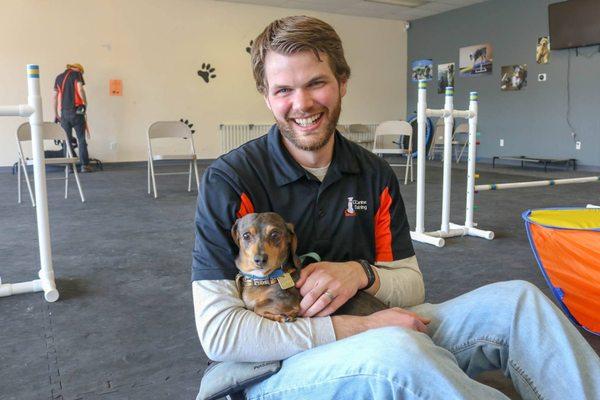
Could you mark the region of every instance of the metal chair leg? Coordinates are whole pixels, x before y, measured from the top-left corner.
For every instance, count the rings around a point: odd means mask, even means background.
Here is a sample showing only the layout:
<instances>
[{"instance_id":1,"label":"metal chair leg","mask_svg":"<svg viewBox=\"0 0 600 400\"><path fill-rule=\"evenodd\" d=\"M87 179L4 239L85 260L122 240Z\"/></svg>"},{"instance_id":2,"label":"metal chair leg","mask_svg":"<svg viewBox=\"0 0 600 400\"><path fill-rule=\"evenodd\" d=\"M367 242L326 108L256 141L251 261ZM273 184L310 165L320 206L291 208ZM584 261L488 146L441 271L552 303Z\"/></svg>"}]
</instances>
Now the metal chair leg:
<instances>
[{"instance_id":1,"label":"metal chair leg","mask_svg":"<svg viewBox=\"0 0 600 400\"><path fill-rule=\"evenodd\" d=\"M406 160L405 173L405 179L404 184L407 185L408 181L408 175L409 171L408 171L410 160L411 155L410 154L406 154L407 162Z\"/></svg>"},{"instance_id":2,"label":"metal chair leg","mask_svg":"<svg viewBox=\"0 0 600 400\"><path fill-rule=\"evenodd\" d=\"M191 186L192 168L192 161L190 160L189 164L188 181L188 192L192 191L191 190Z\"/></svg>"},{"instance_id":3,"label":"metal chair leg","mask_svg":"<svg viewBox=\"0 0 600 400\"><path fill-rule=\"evenodd\" d=\"M65 199L69 198L68 197L68 164L66 164L65 167Z\"/></svg>"},{"instance_id":4,"label":"metal chair leg","mask_svg":"<svg viewBox=\"0 0 600 400\"><path fill-rule=\"evenodd\" d=\"M150 163L150 168L152 180L152 183L154 198L157 198L157 189L156 184L154 167L152 158L149 159Z\"/></svg>"},{"instance_id":5,"label":"metal chair leg","mask_svg":"<svg viewBox=\"0 0 600 400\"><path fill-rule=\"evenodd\" d=\"M31 204L32 202L32 207L34 207L36 206L33 191L29 180L27 171L26 166L22 158L21 160L21 165L23 169L23 173L25 177L28 190L30 196Z\"/></svg>"},{"instance_id":6,"label":"metal chair leg","mask_svg":"<svg viewBox=\"0 0 600 400\"><path fill-rule=\"evenodd\" d=\"M74 163L72 164L75 177L79 192L81 199L82 202L85 202L85 198L83 193L79 178L76 165Z\"/></svg>"},{"instance_id":7,"label":"metal chair leg","mask_svg":"<svg viewBox=\"0 0 600 400\"><path fill-rule=\"evenodd\" d=\"M199 190L199 176L197 164L197 160L195 157L193 161L194 163L194 169L196 181L196 190Z\"/></svg>"},{"instance_id":8,"label":"metal chair leg","mask_svg":"<svg viewBox=\"0 0 600 400\"><path fill-rule=\"evenodd\" d=\"M18 202L20 205L21 201L21 170L20 159L17 164L18 185Z\"/></svg>"}]
</instances>

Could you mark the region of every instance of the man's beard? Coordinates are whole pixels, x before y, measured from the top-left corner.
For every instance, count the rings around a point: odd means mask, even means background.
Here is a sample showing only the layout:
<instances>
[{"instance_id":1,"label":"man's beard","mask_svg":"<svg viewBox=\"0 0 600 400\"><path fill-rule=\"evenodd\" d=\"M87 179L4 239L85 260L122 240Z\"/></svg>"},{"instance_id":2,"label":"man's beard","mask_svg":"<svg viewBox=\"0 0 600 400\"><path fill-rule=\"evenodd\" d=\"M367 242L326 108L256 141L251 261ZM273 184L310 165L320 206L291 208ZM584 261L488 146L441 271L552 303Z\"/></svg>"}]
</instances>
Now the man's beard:
<instances>
[{"instance_id":1,"label":"man's beard","mask_svg":"<svg viewBox=\"0 0 600 400\"><path fill-rule=\"evenodd\" d=\"M327 115L326 111L323 112L324 114L321 118L328 116L329 120L328 124L320 129L325 129L324 135L320 137L318 141L310 143L306 143L303 139L297 136L293 129L294 122L282 121L275 118L277 126L282 134L292 145L298 149L306 151L316 151L328 144L334 134L341 111L341 95L331 114Z\"/></svg>"}]
</instances>

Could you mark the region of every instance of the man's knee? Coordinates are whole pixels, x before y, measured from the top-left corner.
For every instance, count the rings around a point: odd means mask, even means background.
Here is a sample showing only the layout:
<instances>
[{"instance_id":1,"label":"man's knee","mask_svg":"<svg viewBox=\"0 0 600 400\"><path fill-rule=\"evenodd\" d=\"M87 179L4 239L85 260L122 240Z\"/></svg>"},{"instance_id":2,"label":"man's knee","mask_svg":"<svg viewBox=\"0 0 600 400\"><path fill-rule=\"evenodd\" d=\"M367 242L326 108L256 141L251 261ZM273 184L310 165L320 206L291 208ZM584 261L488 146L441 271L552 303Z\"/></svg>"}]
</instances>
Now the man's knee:
<instances>
[{"instance_id":1,"label":"man's knee","mask_svg":"<svg viewBox=\"0 0 600 400\"><path fill-rule=\"evenodd\" d=\"M538 287L529 282L522 280L513 280L499 283L498 285L502 285L502 293L509 298L513 299L519 302L529 301L542 298L546 299L545 295L541 291Z\"/></svg>"},{"instance_id":2,"label":"man's knee","mask_svg":"<svg viewBox=\"0 0 600 400\"><path fill-rule=\"evenodd\" d=\"M432 352L442 350L434 345L430 337L425 334L408 329L396 327L387 327L368 331L353 338L356 342L353 346L360 349L360 360L358 364L380 368L384 368L402 371L415 368L415 359L425 360L431 357Z\"/></svg>"}]
</instances>

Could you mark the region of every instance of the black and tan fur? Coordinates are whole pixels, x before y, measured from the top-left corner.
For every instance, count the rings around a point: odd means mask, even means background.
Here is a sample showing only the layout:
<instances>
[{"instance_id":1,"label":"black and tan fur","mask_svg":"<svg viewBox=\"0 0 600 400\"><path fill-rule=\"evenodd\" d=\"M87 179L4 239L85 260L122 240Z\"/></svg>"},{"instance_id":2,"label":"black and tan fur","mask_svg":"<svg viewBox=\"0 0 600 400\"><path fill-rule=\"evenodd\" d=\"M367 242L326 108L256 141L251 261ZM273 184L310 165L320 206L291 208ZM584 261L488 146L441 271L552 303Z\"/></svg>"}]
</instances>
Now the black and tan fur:
<instances>
[{"instance_id":1,"label":"black and tan fur","mask_svg":"<svg viewBox=\"0 0 600 400\"><path fill-rule=\"evenodd\" d=\"M296 253L297 245L297 240L292 223L288 223L277 213L268 212L248 214L237 220L231 230L232 238L239 248L239 253L236 259L236 266L242 272L249 274L259 271L266 277L280 267L297 281L301 265ZM300 302L301 298L298 288L292 287L284 290L276 282L270 285L252 286L246 286L242 284L242 279L239 275L236 281L246 308L266 318L280 322L289 322L295 320L300 309ZM380 300L360 290L355 296L338 309L335 313L339 315L343 314L364 316L387 308Z\"/></svg>"},{"instance_id":2,"label":"black and tan fur","mask_svg":"<svg viewBox=\"0 0 600 400\"><path fill-rule=\"evenodd\" d=\"M299 278L300 263L296 255L297 241L292 224L286 224L282 217L275 213L252 213L238 219L231 230L233 239L239 247L239 253L236 259L236 266L242 272L252 274L252 271L260 271L265 277L281 267L283 271L292 274L295 281ZM294 287L282 289L278 283L258 286L244 286L238 277L238 287L241 291L242 298L247 308L258 314L275 321L284 322L295 320L300 309L300 292Z\"/></svg>"}]
</instances>

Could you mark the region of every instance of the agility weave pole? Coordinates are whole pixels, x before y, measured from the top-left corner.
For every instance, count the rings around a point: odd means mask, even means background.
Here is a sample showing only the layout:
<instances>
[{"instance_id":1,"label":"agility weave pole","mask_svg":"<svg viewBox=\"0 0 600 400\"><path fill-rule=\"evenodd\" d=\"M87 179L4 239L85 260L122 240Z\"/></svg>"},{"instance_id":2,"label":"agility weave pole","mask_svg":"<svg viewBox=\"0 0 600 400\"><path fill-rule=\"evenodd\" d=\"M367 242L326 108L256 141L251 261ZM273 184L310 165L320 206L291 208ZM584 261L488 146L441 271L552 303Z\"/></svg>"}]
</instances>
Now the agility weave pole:
<instances>
[{"instance_id":1,"label":"agility weave pole","mask_svg":"<svg viewBox=\"0 0 600 400\"><path fill-rule=\"evenodd\" d=\"M43 115L39 81L39 65L28 64L27 69L28 97L28 103L14 106L0 106L0 116L12 116L29 117L29 122L31 127L33 156L34 175L35 197L37 201L36 214L39 243L40 263L39 278L31 281L11 284L0 282L0 297L11 296L9 295L43 291L46 301L53 302L58 299L59 293L56 288L52 263L52 256L46 185L45 162L43 147L42 125Z\"/></svg>"},{"instance_id":2,"label":"agility weave pole","mask_svg":"<svg viewBox=\"0 0 600 400\"><path fill-rule=\"evenodd\" d=\"M475 167L477 136L478 92L470 92L469 110L454 110L453 99L454 89L447 86L445 94L445 104L443 109L428 109L426 101L426 82L421 80L418 84L417 122L418 128L417 177L416 230L410 232L413 240L443 247L445 243L444 238L467 235L481 237L490 240L494 237L494 232L477 229L473 220ZM444 151L442 214L440 230L426 233L424 227L425 197L425 171L426 167L425 158L425 137L426 119L430 117L444 117ZM454 118L463 118L469 121L468 149L467 190L466 215L465 224L461 225L450 223L451 180L452 156L452 134L454 122Z\"/></svg>"}]
</instances>

